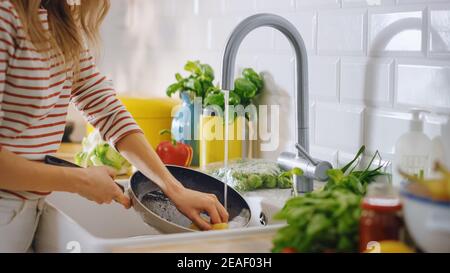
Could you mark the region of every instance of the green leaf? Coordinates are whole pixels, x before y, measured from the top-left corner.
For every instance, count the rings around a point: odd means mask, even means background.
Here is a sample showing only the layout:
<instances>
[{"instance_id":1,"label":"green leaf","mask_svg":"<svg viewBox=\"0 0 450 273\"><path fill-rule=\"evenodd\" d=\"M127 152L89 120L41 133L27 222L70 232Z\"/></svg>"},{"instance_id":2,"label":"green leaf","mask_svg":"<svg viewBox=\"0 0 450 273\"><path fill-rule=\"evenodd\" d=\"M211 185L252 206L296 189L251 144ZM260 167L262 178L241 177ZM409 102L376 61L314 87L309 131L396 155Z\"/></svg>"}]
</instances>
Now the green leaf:
<instances>
[{"instance_id":1,"label":"green leaf","mask_svg":"<svg viewBox=\"0 0 450 273\"><path fill-rule=\"evenodd\" d=\"M171 85L167 88L166 93L168 97L172 97L175 93L182 89L183 85L180 83L175 83Z\"/></svg>"},{"instance_id":2,"label":"green leaf","mask_svg":"<svg viewBox=\"0 0 450 273\"><path fill-rule=\"evenodd\" d=\"M258 89L258 93L262 90L264 86L264 82L261 76L252 69L251 68L247 68L243 70L243 76L254 84Z\"/></svg>"},{"instance_id":3,"label":"green leaf","mask_svg":"<svg viewBox=\"0 0 450 273\"><path fill-rule=\"evenodd\" d=\"M225 104L225 100L224 95L221 91L214 88L207 90L207 95L205 100L204 103L205 106L213 105L217 105L221 107L223 109ZM235 106L240 104L240 97L236 94L234 92L230 92L229 101L229 105Z\"/></svg>"},{"instance_id":4,"label":"green leaf","mask_svg":"<svg viewBox=\"0 0 450 273\"><path fill-rule=\"evenodd\" d=\"M206 97L212 93L220 93L220 89L218 87L214 86L211 86L206 89L204 97Z\"/></svg>"},{"instance_id":5,"label":"green leaf","mask_svg":"<svg viewBox=\"0 0 450 273\"><path fill-rule=\"evenodd\" d=\"M175 77L178 82L180 82L184 80L184 79L181 75L180 73L176 73Z\"/></svg>"},{"instance_id":6,"label":"green leaf","mask_svg":"<svg viewBox=\"0 0 450 273\"><path fill-rule=\"evenodd\" d=\"M235 82L235 89L234 91L243 99L251 100L252 99L256 96L258 89L252 82L247 79L243 78L238 78Z\"/></svg>"},{"instance_id":7,"label":"green leaf","mask_svg":"<svg viewBox=\"0 0 450 273\"><path fill-rule=\"evenodd\" d=\"M283 189L288 189L292 187L293 181L292 183L292 178L284 177L280 177L278 178L278 182L277 184L278 188Z\"/></svg>"},{"instance_id":8,"label":"green leaf","mask_svg":"<svg viewBox=\"0 0 450 273\"><path fill-rule=\"evenodd\" d=\"M202 74L206 80L210 81L211 83L213 82L215 78L214 71L210 65L206 64L201 64L200 67Z\"/></svg>"},{"instance_id":9,"label":"green leaf","mask_svg":"<svg viewBox=\"0 0 450 273\"><path fill-rule=\"evenodd\" d=\"M281 185L282 187L280 188L288 188L292 186L292 180L294 175L297 176L301 176L305 173L299 168L295 168L289 171L283 172L279 175L278 181L279 179L279 186Z\"/></svg>"},{"instance_id":10,"label":"green leaf","mask_svg":"<svg viewBox=\"0 0 450 273\"><path fill-rule=\"evenodd\" d=\"M271 251L275 253L280 252L285 248L288 247L292 247L296 248L296 242L301 240L301 238L302 234L299 233L297 228L292 226L288 226L281 228L277 234L275 235L274 242L274 247Z\"/></svg>"},{"instance_id":11,"label":"green leaf","mask_svg":"<svg viewBox=\"0 0 450 273\"><path fill-rule=\"evenodd\" d=\"M224 97L223 93L219 93L211 93L205 98L204 102L205 106L209 106L216 105L222 108L223 109L225 103L224 102Z\"/></svg>"},{"instance_id":12,"label":"green leaf","mask_svg":"<svg viewBox=\"0 0 450 273\"><path fill-rule=\"evenodd\" d=\"M201 96L202 92L202 86L198 79L194 78L190 78L185 82L184 87L185 89L193 91L197 96Z\"/></svg>"},{"instance_id":13,"label":"green leaf","mask_svg":"<svg viewBox=\"0 0 450 273\"><path fill-rule=\"evenodd\" d=\"M301 221L305 221L303 220L309 221L309 217L310 215L314 210L314 208L310 206L305 206L301 207L297 207L290 210L285 219L288 219L288 222L290 222L293 224L297 221L296 225L301 225Z\"/></svg>"},{"instance_id":14,"label":"green leaf","mask_svg":"<svg viewBox=\"0 0 450 273\"><path fill-rule=\"evenodd\" d=\"M331 224L331 222L322 214L317 214L313 216L310 221L307 228L306 233L309 236L313 236L322 231L328 228Z\"/></svg>"},{"instance_id":15,"label":"green leaf","mask_svg":"<svg viewBox=\"0 0 450 273\"><path fill-rule=\"evenodd\" d=\"M179 72L174 75L177 82L169 86L166 91L167 95L171 98L176 92L188 91L192 94L203 99L205 105L217 105L221 106L223 111L224 104L221 103L220 97L216 94L212 97L208 98L211 93L215 93L221 89L214 83L215 76L213 68L208 64L203 64L199 60L195 61L188 61L183 69L191 74L187 78L183 77ZM264 85L262 77L251 68L247 68L242 71L243 77L236 80L235 85L236 85L235 92L231 92L229 104L235 106L241 104L245 107L249 105L254 97L260 93Z\"/></svg>"},{"instance_id":16,"label":"green leaf","mask_svg":"<svg viewBox=\"0 0 450 273\"><path fill-rule=\"evenodd\" d=\"M351 252L353 249L354 245L352 241L348 238L344 236L343 236L341 237L340 238L337 247L338 250L342 252Z\"/></svg>"},{"instance_id":17,"label":"green leaf","mask_svg":"<svg viewBox=\"0 0 450 273\"><path fill-rule=\"evenodd\" d=\"M185 70L186 71L196 75L200 75L202 72L200 66L200 62L198 61L188 61L185 66L184 68Z\"/></svg>"},{"instance_id":18,"label":"green leaf","mask_svg":"<svg viewBox=\"0 0 450 273\"><path fill-rule=\"evenodd\" d=\"M345 176L343 171L341 170L335 169L331 169L327 171L327 174L329 178L332 182L337 183L341 182L343 180Z\"/></svg>"},{"instance_id":19,"label":"green leaf","mask_svg":"<svg viewBox=\"0 0 450 273\"><path fill-rule=\"evenodd\" d=\"M234 92L233 91L229 93L229 105L237 106L238 105L241 103L241 99L239 95L238 95Z\"/></svg>"},{"instance_id":20,"label":"green leaf","mask_svg":"<svg viewBox=\"0 0 450 273\"><path fill-rule=\"evenodd\" d=\"M365 151L366 147L364 146L362 146L358 152L353 160L341 169L343 173L346 173L349 168L354 164Z\"/></svg>"}]
</instances>

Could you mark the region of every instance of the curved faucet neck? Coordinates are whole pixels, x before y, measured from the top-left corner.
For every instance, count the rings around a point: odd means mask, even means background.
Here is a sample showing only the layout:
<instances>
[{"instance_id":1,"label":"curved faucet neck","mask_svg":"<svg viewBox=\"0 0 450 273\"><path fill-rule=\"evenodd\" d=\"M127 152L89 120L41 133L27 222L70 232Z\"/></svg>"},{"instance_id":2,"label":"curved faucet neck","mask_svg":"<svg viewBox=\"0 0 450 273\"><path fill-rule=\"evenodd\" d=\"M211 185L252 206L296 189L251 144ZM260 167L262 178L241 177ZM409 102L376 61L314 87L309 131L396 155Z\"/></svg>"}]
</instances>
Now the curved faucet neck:
<instances>
[{"instance_id":1,"label":"curved faucet neck","mask_svg":"<svg viewBox=\"0 0 450 273\"><path fill-rule=\"evenodd\" d=\"M296 126L297 132L296 141L309 153L309 101L308 78L308 64L306 48L302 37L294 25L282 17L274 14L257 14L246 19L237 26L232 33L229 39L224 52L222 78L222 90L234 90L234 80L236 60L239 48L242 42L249 33L260 27L272 27L283 33L290 42L295 52L296 60L296 74L297 78L296 85L297 92L296 93Z\"/></svg>"}]
</instances>

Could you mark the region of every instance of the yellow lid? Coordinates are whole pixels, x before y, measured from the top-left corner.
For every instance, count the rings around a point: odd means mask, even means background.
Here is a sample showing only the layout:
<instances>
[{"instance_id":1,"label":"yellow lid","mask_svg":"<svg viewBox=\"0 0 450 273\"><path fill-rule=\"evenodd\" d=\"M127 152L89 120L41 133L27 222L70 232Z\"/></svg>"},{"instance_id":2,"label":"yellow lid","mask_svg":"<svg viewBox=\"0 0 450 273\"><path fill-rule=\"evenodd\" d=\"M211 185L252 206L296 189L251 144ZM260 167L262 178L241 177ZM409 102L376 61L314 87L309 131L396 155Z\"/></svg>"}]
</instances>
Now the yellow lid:
<instances>
[{"instance_id":1,"label":"yellow lid","mask_svg":"<svg viewBox=\"0 0 450 273\"><path fill-rule=\"evenodd\" d=\"M133 116L135 118L156 118L171 117L172 111L174 107L178 106L181 102L178 100L167 98L143 98L119 97L119 99Z\"/></svg>"}]
</instances>

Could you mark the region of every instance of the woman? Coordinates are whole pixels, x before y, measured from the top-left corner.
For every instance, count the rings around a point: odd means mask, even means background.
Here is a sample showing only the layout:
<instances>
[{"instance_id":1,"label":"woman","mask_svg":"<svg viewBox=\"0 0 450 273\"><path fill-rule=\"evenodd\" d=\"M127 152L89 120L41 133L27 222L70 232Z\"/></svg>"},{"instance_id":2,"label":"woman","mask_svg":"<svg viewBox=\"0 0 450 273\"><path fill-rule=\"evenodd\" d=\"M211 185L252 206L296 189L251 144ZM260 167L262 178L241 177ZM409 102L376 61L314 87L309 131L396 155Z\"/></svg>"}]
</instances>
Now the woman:
<instances>
[{"instance_id":1,"label":"woman","mask_svg":"<svg viewBox=\"0 0 450 273\"><path fill-rule=\"evenodd\" d=\"M212 227L200 217L200 212L208 212L213 224L228 221L228 214L216 196L192 191L183 187L167 170L147 141L131 116L117 99L110 82L99 73L88 48L95 44L100 24L109 7L109 0L83 0L76 6L62 0L0 0L0 252L25 252L30 248L46 195L53 191L62 191L78 194L99 204L109 204L114 200L129 208L130 201L114 182L114 171L105 167L82 169L61 168L46 165L41 162L46 155L56 153L63 135L68 106L71 102L85 115L86 119L100 131L104 139L113 144L122 155L147 176L156 182L182 213L203 229L207 230Z\"/></svg>"}]
</instances>

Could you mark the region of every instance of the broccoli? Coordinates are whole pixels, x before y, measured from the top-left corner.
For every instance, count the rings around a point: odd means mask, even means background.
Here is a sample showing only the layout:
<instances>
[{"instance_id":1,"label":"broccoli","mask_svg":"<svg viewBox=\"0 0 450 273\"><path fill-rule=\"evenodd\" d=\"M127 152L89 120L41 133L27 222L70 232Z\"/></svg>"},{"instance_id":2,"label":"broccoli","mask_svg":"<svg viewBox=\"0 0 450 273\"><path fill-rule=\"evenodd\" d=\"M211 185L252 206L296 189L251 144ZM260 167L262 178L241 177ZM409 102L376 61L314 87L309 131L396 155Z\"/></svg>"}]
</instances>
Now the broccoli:
<instances>
[{"instance_id":1,"label":"broccoli","mask_svg":"<svg viewBox=\"0 0 450 273\"><path fill-rule=\"evenodd\" d=\"M274 176L267 175L263 177L264 184L263 182L263 184L265 188L272 189L277 187L277 178Z\"/></svg>"},{"instance_id":2,"label":"broccoli","mask_svg":"<svg viewBox=\"0 0 450 273\"><path fill-rule=\"evenodd\" d=\"M262 178L259 176L255 174L249 175L248 182L251 188L256 189L258 189L262 187L263 183Z\"/></svg>"},{"instance_id":3,"label":"broccoli","mask_svg":"<svg viewBox=\"0 0 450 273\"><path fill-rule=\"evenodd\" d=\"M80 152L75 155L75 164L79 165L80 166L85 166L87 163L88 158L88 154L85 152Z\"/></svg>"},{"instance_id":4,"label":"broccoli","mask_svg":"<svg viewBox=\"0 0 450 273\"><path fill-rule=\"evenodd\" d=\"M297 175L299 176L303 175L303 170L296 168L287 172L283 172L277 163L264 160L239 160L234 162L227 167L214 169L210 173L211 175L225 182L227 182L238 191L244 192L262 189L273 189L277 188L286 189L292 187L292 183L293 175Z\"/></svg>"},{"instance_id":5,"label":"broccoli","mask_svg":"<svg viewBox=\"0 0 450 273\"><path fill-rule=\"evenodd\" d=\"M82 167L101 166L108 166L113 168L120 173L129 173L131 166L111 145L106 142L102 140L100 135L98 132L94 132L82 141L83 151L78 153L77 153L74 159L76 164Z\"/></svg>"}]
</instances>

